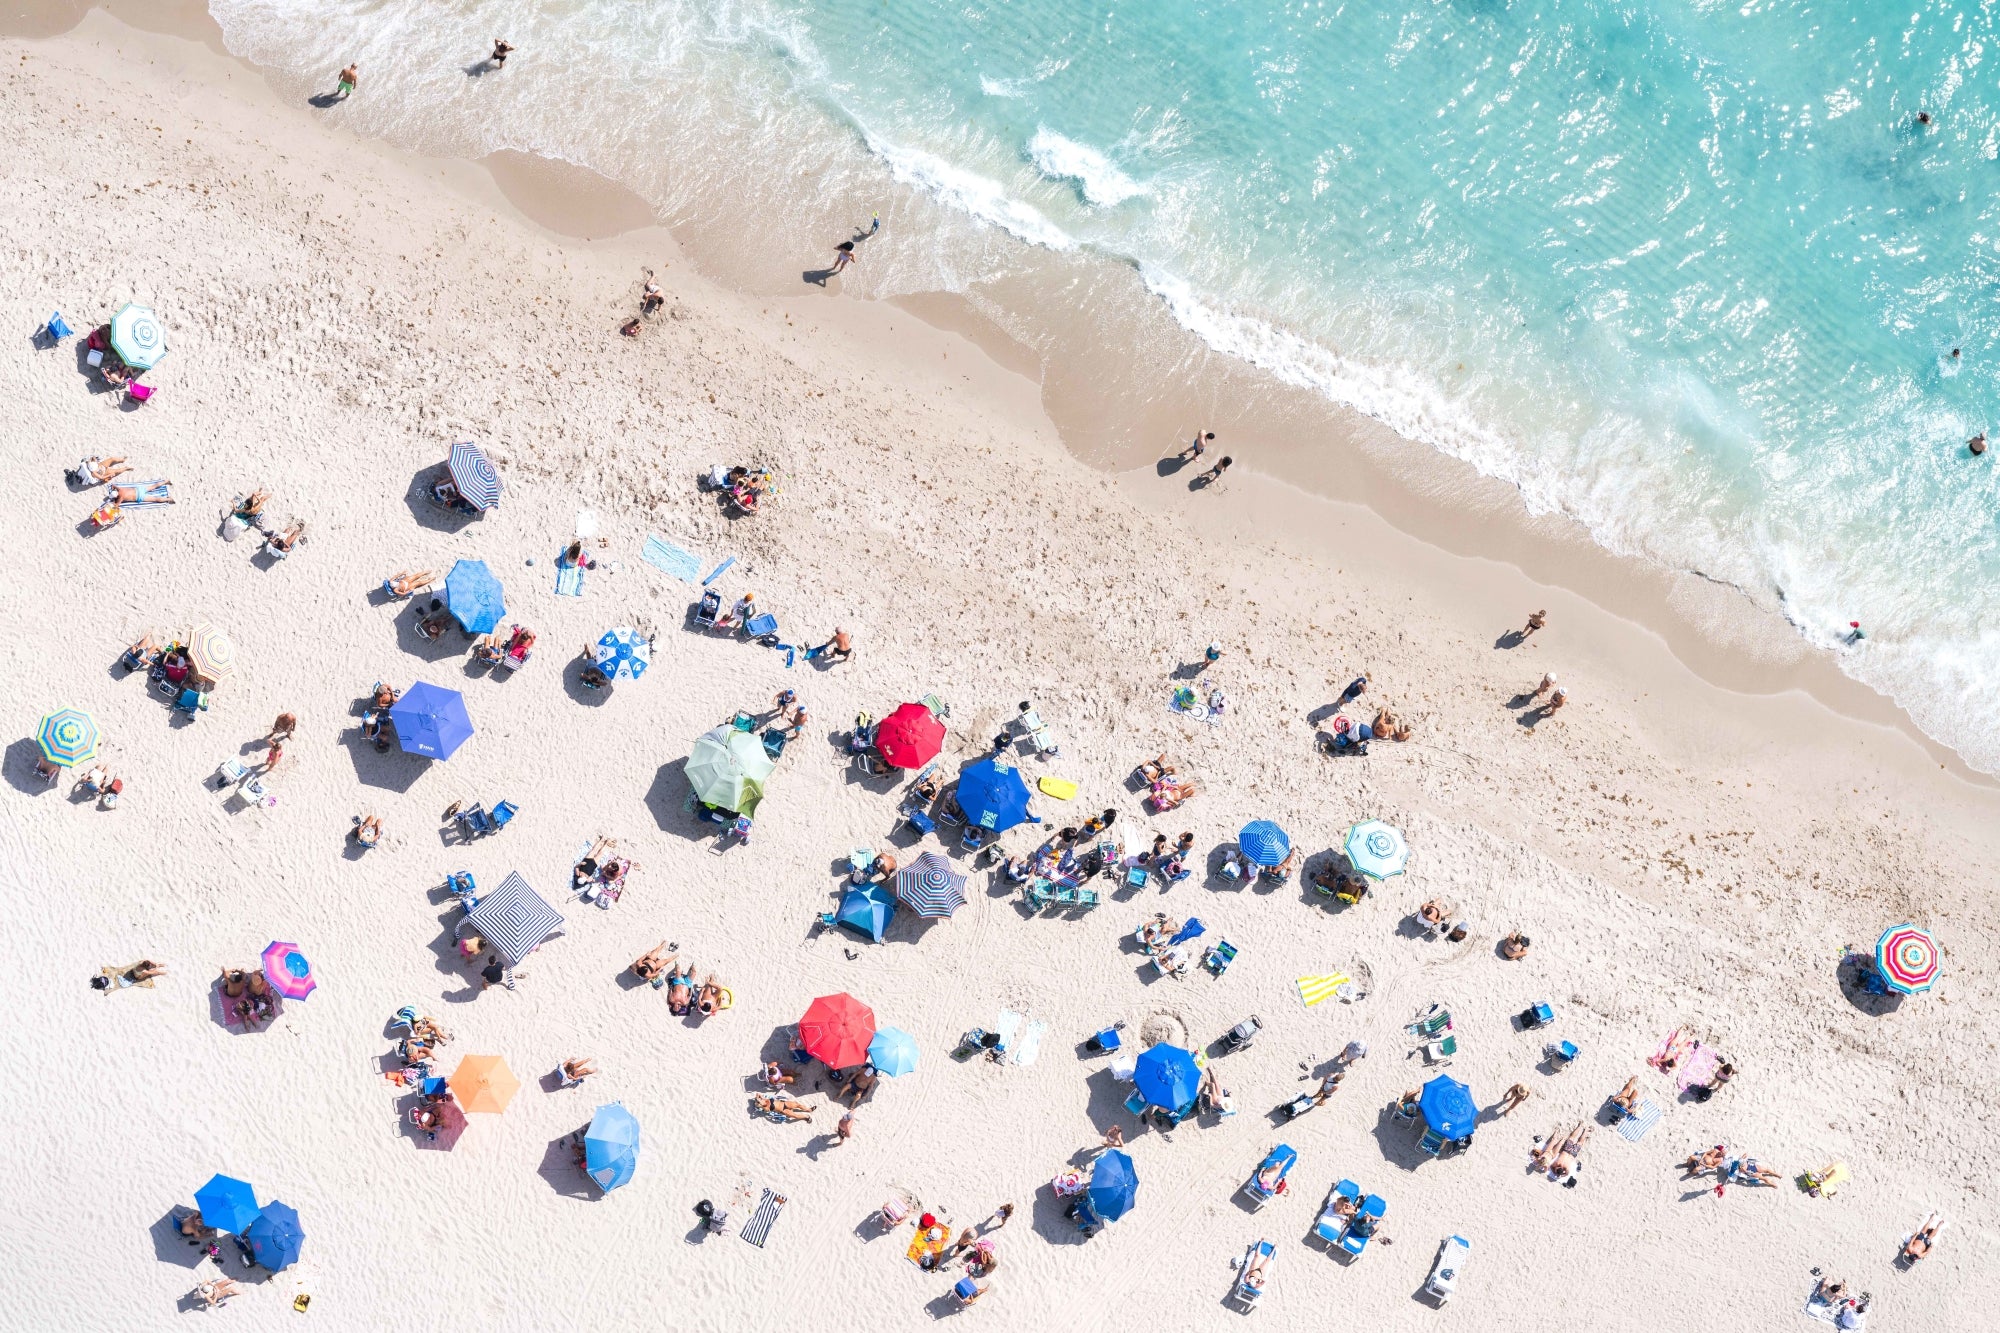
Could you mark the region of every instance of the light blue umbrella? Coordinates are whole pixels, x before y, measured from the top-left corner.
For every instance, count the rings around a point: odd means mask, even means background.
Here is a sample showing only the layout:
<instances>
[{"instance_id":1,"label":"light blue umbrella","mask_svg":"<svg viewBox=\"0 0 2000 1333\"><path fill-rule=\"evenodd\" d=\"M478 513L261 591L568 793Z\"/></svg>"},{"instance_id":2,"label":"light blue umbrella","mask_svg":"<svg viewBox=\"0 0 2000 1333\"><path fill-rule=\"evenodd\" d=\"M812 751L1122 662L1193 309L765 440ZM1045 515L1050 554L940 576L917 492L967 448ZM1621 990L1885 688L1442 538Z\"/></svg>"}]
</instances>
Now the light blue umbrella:
<instances>
[{"instance_id":1,"label":"light blue umbrella","mask_svg":"<svg viewBox=\"0 0 2000 1333\"><path fill-rule=\"evenodd\" d=\"M597 642L593 655L596 666L608 679L638 679L650 666L652 643L629 627L616 627L605 633Z\"/></svg>"},{"instance_id":2,"label":"light blue umbrella","mask_svg":"<svg viewBox=\"0 0 2000 1333\"><path fill-rule=\"evenodd\" d=\"M459 560L448 573L445 582L445 601L450 612L468 634L483 634L492 632L506 615L502 586L483 560Z\"/></svg>"},{"instance_id":3,"label":"light blue umbrella","mask_svg":"<svg viewBox=\"0 0 2000 1333\"><path fill-rule=\"evenodd\" d=\"M639 1124L620 1101L598 1107L585 1136L586 1171L597 1185L607 1192L629 1182L635 1173L639 1138Z\"/></svg>"},{"instance_id":4,"label":"light blue umbrella","mask_svg":"<svg viewBox=\"0 0 2000 1333\"><path fill-rule=\"evenodd\" d=\"M226 1233L240 1233L258 1218L259 1211L251 1184L217 1173L194 1193L195 1204L206 1224Z\"/></svg>"},{"instance_id":5,"label":"light blue umbrella","mask_svg":"<svg viewBox=\"0 0 2000 1333\"><path fill-rule=\"evenodd\" d=\"M1370 819L1352 826L1348 832L1344 847L1348 861L1357 872L1377 880L1383 880L1403 872L1410 853L1402 835L1394 828L1379 820Z\"/></svg>"},{"instance_id":6,"label":"light blue umbrella","mask_svg":"<svg viewBox=\"0 0 2000 1333\"><path fill-rule=\"evenodd\" d=\"M895 1028L880 1028L871 1040L868 1050L869 1062L881 1073L895 1077L911 1072L915 1068L917 1056L916 1044L911 1034Z\"/></svg>"},{"instance_id":7,"label":"light blue umbrella","mask_svg":"<svg viewBox=\"0 0 2000 1333\"><path fill-rule=\"evenodd\" d=\"M114 315L110 327L110 341L113 350L124 363L133 370L145 370L154 366L167 352L163 327L151 308L128 303Z\"/></svg>"},{"instance_id":8,"label":"light blue umbrella","mask_svg":"<svg viewBox=\"0 0 2000 1333\"><path fill-rule=\"evenodd\" d=\"M1238 844L1244 855L1257 865L1269 867L1279 865L1291 851L1290 837L1278 825L1268 820L1257 820L1247 824L1239 831Z\"/></svg>"}]
</instances>

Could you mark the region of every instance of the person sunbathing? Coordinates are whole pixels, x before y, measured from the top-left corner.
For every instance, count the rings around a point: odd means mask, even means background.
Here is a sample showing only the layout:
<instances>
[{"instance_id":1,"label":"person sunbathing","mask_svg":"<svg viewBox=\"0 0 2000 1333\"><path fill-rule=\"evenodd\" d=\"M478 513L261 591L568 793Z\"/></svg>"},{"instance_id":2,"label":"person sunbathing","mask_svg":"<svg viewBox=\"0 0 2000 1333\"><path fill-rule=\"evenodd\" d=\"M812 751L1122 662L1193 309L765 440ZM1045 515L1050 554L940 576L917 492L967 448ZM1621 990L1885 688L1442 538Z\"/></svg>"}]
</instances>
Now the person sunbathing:
<instances>
[{"instance_id":1,"label":"person sunbathing","mask_svg":"<svg viewBox=\"0 0 2000 1333\"><path fill-rule=\"evenodd\" d=\"M810 1121L815 1109L795 1099L764 1094L756 1094L753 1099L758 1110L762 1112L781 1116L788 1121Z\"/></svg>"},{"instance_id":2,"label":"person sunbathing","mask_svg":"<svg viewBox=\"0 0 2000 1333\"><path fill-rule=\"evenodd\" d=\"M110 485L106 487L106 502L121 504L132 504L175 503L169 488L173 483L169 480L159 480L136 486Z\"/></svg>"},{"instance_id":3,"label":"person sunbathing","mask_svg":"<svg viewBox=\"0 0 2000 1333\"><path fill-rule=\"evenodd\" d=\"M431 1059L434 1053L433 1047L418 1038L411 1036L403 1039L399 1044L398 1051L406 1066L426 1063Z\"/></svg>"},{"instance_id":4,"label":"person sunbathing","mask_svg":"<svg viewBox=\"0 0 2000 1333\"><path fill-rule=\"evenodd\" d=\"M243 970L224 967L220 970L224 995L232 1000L245 996L247 988L247 979Z\"/></svg>"},{"instance_id":5,"label":"person sunbathing","mask_svg":"<svg viewBox=\"0 0 2000 1333\"><path fill-rule=\"evenodd\" d=\"M663 942L652 950L634 960L631 965L631 972L640 979L651 983L663 977L666 967L674 955L661 956L669 947L667 942Z\"/></svg>"},{"instance_id":6,"label":"person sunbathing","mask_svg":"<svg viewBox=\"0 0 2000 1333\"><path fill-rule=\"evenodd\" d=\"M1191 780L1183 783L1164 781L1155 783L1151 789L1149 798L1156 812L1163 813L1174 809L1198 793L1197 785Z\"/></svg>"},{"instance_id":7,"label":"person sunbathing","mask_svg":"<svg viewBox=\"0 0 2000 1333\"><path fill-rule=\"evenodd\" d=\"M1244 1265L1240 1277L1240 1285L1254 1291L1261 1291L1267 1279L1266 1268L1270 1258L1260 1247L1251 1259Z\"/></svg>"},{"instance_id":8,"label":"person sunbathing","mask_svg":"<svg viewBox=\"0 0 2000 1333\"><path fill-rule=\"evenodd\" d=\"M1565 1138L1563 1143L1549 1169L1552 1178L1561 1179L1571 1176L1578 1168L1578 1157L1589 1140L1594 1127L1579 1121Z\"/></svg>"},{"instance_id":9,"label":"person sunbathing","mask_svg":"<svg viewBox=\"0 0 2000 1333\"><path fill-rule=\"evenodd\" d=\"M398 598L407 597L422 589L429 587L433 580L433 572L429 570L414 571L400 570L383 580L382 589L392 597Z\"/></svg>"},{"instance_id":10,"label":"person sunbathing","mask_svg":"<svg viewBox=\"0 0 2000 1333\"><path fill-rule=\"evenodd\" d=\"M249 496L239 498L233 507L232 515L255 527L261 519L263 507L270 499L270 491L263 489L258 489Z\"/></svg>"},{"instance_id":11,"label":"person sunbathing","mask_svg":"<svg viewBox=\"0 0 2000 1333\"><path fill-rule=\"evenodd\" d=\"M599 1072L594 1063L594 1056L568 1059L561 1062L557 1071L560 1077L560 1087L565 1088L577 1086L586 1078Z\"/></svg>"},{"instance_id":12,"label":"person sunbathing","mask_svg":"<svg viewBox=\"0 0 2000 1333\"><path fill-rule=\"evenodd\" d=\"M1268 1195L1277 1193L1285 1182L1284 1168L1281 1164L1274 1163L1261 1167L1256 1173L1254 1179L1255 1187L1261 1192Z\"/></svg>"},{"instance_id":13,"label":"person sunbathing","mask_svg":"<svg viewBox=\"0 0 2000 1333\"><path fill-rule=\"evenodd\" d=\"M150 960L142 960L127 971L126 975L135 983L152 979L166 974L166 967Z\"/></svg>"},{"instance_id":14,"label":"person sunbathing","mask_svg":"<svg viewBox=\"0 0 2000 1333\"><path fill-rule=\"evenodd\" d=\"M711 974L704 978L698 997L696 1006L700 1014L704 1017L712 1016L729 1006L722 1001L725 991Z\"/></svg>"},{"instance_id":15,"label":"person sunbathing","mask_svg":"<svg viewBox=\"0 0 2000 1333\"><path fill-rule=\"evenodd\" d=\"M1926 1258L1933 1248L1936 1236L1943 1224L1942 1216L1934 1211L1925 1220L1924 1224L1905 1243L1902 1250L1903 1256L1913 1263Z\"/></svg>"},{"instance_id":16,"label":"person sunbathing","mask_svg":"<svg viewBox=\"0 0 2000 1333\"><path fill-rule=\"evenodd\" d=\"M438 613L420 620L417 626L418 634L428 640L434 640L440 636L451 622L446 613Z\"/></svg>"},{"instance_id":17,"label":"person sunbathing","mask_svg":"<svg viewBox=\"0 0 2000 1333\"><path fill-rule=\"evenodd\" d=\"M106 458L93 456L81 460L78 464L74 475L83 481L101 484L108 484L118 477L132 471L125 456Z\"/></svg>"},{"instance_id":18,"label":"person sunbathing","mask_svg":"<svg viewBox=\"0 0 2000 1333\"><path fill-rule=\"evenodd\" d=\"M1154 917L1140 928L1137 937L1140 943L1150 951L1165 947L1173 935L1177 934L1181 927L1180 923L1168 917L1163 913L1156 913Z\"/></svg>"},{"instance_id":19,"label":"person sunbathing","mask_svg":"<svg viewBox=\"0 0 2000 1333\"><path fill-rule=\"evenodd\" d=\"M1685 1178L1722 1167L1726 1156L1726 1148L1721 1143L1702 1153L1690 1155L1681 1165Z\"/></svg>"},{"instance_id":20,"label":"person sunbathing","mask_svg":"<svg viewBox=\"0 0 2000 1333\"><path fill-rule=\"evenodd\" d=\"M1434 930L1443 928L1450 913L1450 909L1437 900L1428 900L1419 907L1418 918L1426 926Z\"/></svg>"},{"instance_id":21,"label":"person sunbathing","mask_svg":"<svg viewBox=\"0 0 2000 1333\"><path fill-rule=\"evenodd\" d=\"M1266 877L1278 883L1283 883L1289 880L1299 858L1299 850L1295 846L1280 863L1274 866L1265 868L1261 873Z\"/></svg>"},{"instance_id":22,"label":"person sunbathing","mask_svg":"<svg viewBox=\"0 0 2000 1333\"><path fill-rule=\"evenodd\" d=\"M694 1000L693 978L694 970L690 962L684 965L677 964L669 970L666 978L670 1012L677 1016L685 1016L692 1011Z\"/></svg>"},{"instance_id":23,"label":"person sunbathing","mask_svg":"<svg viewBox=\"0 0 2000 1333\"><path fill-rule=\"evenodd\" d=\"M1610 1098L1610 1102L1617 1110L1619 1119L1623 1119L1637 1113L1640 1094L1637 1078L1633 1075L1620 1091Z\"/></svg>"},{"instance_id":24,"label":"person sunbathing","mask_svg":"<svg viewBox=\"0 0 2000 1333\"><path fill-rule=\"evenodd\" d=\"M284 554L289 554L303 538L306 528L304 521L296 519L280 532L266 533L266 548Z\"/></svg>"},{"instance_id":25,"label":"person sunbathing","mask_svg":"<svg viewBox=\"0 0 2000 1333\"><path fill-rule=\"evenodd\" d=\"M1358 1199L1343 1194L1335 1197L1330 1210L1336 1216L1344 1219L1353 1218L1358 1211Z\"/></svg>"},{"instance_id":26,"label":"person sunbathing","mask_svg":"<svg viewBox=\"0 0 2000 1333\"><path fill-rule=\"evenodd\" d=\"M863 1066L846 1084L838 1094L845 1098L850 1106L858 1106L873 1090L879 1082L879 1076L872 1064Z\"/></svg>"},{"instance_id":27,"label":"person sunbathing","mask_svg":"<svg viewBox=\"0 0 2000 1333\"><path fill-rule=\"evenodd\" d=\"M202 1299L206 1308L214 1308L233 1296L240 1294L241 1288L235 1280L225 1277L222 1277L199 1283L195 1291Z\"/></svg>"},{"instance_id":28,"label":"person sunbathing","mask_svg":"<svg viewBox=\"0 0 2000 1333\"><path fill-rule=\"evenodd\" d=\"M178 1225L179 1233L184 1236L197 1239L211 1234L215 1229L206 1224L200 1212L196 1210L190 1212L181 1218Z\"/></svg>"},{"instance_id":29,"label":"person sunbathing","mask_svg":"<svg viewBox=\"0 0 2000 1333\"><path fill-rule=\"evenodd\" d=\"M389 685L378 682L375 687L373 698L374 707L378 709L387 709L393 706L398 700L401 693Z\"/></svg>"}]
</instances>

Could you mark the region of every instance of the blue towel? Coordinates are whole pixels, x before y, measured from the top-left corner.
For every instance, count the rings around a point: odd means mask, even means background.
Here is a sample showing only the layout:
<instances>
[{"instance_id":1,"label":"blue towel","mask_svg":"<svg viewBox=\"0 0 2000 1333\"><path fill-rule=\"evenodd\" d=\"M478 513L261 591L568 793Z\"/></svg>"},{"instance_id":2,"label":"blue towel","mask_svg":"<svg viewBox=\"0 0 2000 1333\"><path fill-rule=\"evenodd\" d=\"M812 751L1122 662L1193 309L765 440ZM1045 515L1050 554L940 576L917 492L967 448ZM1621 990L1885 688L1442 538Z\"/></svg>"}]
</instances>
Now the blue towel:
<instances>
[{"instance_id":1,"label":"blue towel","mask_svg":"<svg viewBox=\"0 0 2000 1333\"><path fill-rule=\"evenodd\" d=\"M654 535L648 535L642 550L642 558L673 577L688 582L695 582L701 566L697 556Z\"/></svg>"},{"instance_id":2,"label":"blue towel","mask_svg":"<svg viewBox=\"0 0 2000 1333\"><path fill-rule=\"evenodd\" d=\"M583 584L584 572L581 565L566 565L558 554L555 591L557 595L580 597L583 595Z\"/></svg>"},{"instance_id":3,"label":"blue towel","mask_svg":"<svg viewBox=\"0 0 2000 1333\"><path fill-rule=\"evenodd\" d=\"M702 581L703 586L711 585L736 563L736 557L732 556L725 559L712 570Z\"/></svg>"},{"instance_id":4,"label":"blue towel","mask_svg":"<svg viewBox=\"0 0 2000 1333\"><path fill-rule=\"evenodd\" d=\"M1170 946L1196 938L1203 934L1205 930L1205 925L1196 918L1190 918L1186 923L1169 941Z\"/></svg>"}]
</instances>

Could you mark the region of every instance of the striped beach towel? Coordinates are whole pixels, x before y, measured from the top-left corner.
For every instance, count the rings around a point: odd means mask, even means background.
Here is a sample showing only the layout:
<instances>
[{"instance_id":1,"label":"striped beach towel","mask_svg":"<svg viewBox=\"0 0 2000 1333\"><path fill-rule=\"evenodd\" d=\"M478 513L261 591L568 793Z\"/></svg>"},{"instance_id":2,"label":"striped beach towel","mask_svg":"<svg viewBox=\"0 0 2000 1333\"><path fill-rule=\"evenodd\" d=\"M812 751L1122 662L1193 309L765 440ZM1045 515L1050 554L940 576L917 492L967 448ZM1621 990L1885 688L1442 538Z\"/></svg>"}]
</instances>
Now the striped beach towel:
<instances>
[{"instance_id":1,"label":"striped beach towel","mask_svg":"<svg viewBox=\"0 0 2000 1333\"><path fill-rule=\"evenodd\" d=\"M1011 1059L1012 1064L1024 1067L1032 1065L1037 1057L1042 1039L1046 1033L1048 1024L1038 1021L1031 1021L1013 1045Z\"/></svg>"},{"instance_id":2,"label":"striped beach towel","mask_svg":"<svg viewBox=\"0 0 2000 1333\"><path fill-rule=\"evenodd\" d=\"M1305 1007L1312 1007L1335 995L1339 987L1352 979L1344 973L1296 978L1295 987Z\"/></svg>"},{"instance_id":3,"label":"striped beach towel","mask_svg":"<svg viewBox=\"0 0 2000 1333\"><path fill-rule=\"evenodd\" d=\"M786 1196L766 1187L762 1192L761 1198L750 1218L741 1227L740 1234L743 1240L760 1248L764 1246L780 1212L787 1201Z\"/></svg>"},{"instance_id":4,"label":"striped beach towel","mask_svg":"<svg viewBox=\"0 0 2000 1333\"><path fill-rule=\"evenodd\" d=\"M655 535L648 535L642 549L642 558L671 576L686 582L695 582L700 572L699 557Z\"/></svg>"},{"instance_id":5,"label":"striped beach towel","mask_svg":"<svg viewBox=\"0 0 2000 1333\"><path fill-rule=\"evenodd\" d=\"M1662 1108L1650 1100L1642 1100L1637 1111L1621 1120L1616 1127L1620 1136L1631 1142L1639 1142L1660 1120L1664 1113Z\"/></svg>"},{"instance_id":6,"label":"striped beach towel","mask_svg":"<svg viewBox=\"0 0 2000 1333\"><path fill-rule=\"evenodd\" d=\"M566 565L559 554L557 560L555 591L557 595L581 597L583 593L584 572L581 565Z\"/></svg>"}]
</instances>

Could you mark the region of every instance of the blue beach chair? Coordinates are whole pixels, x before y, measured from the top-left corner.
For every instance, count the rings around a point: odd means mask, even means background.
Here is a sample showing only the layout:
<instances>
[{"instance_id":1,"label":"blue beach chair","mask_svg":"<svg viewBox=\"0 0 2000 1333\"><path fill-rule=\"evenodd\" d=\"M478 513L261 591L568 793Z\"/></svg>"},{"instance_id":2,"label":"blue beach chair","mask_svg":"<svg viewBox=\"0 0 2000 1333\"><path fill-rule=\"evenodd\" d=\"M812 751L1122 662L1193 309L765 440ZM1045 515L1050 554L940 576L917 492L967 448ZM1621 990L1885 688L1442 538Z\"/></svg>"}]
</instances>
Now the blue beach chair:
<instances>
[{"instance_id":1,"label":"blue beach chair","mask_svg":"<svg viewBox=\"0 0 2000 1333\"><path fill-rule=\"evenodd\" d=\"M1335 1210L1335 1203L1342 1200L1357 1201L1362 1197L1360 1187L1350 1180L1342 1179L1334 1184L1315 1224L1313 1234L1319 1240L1330 1246L1340 1245L1347 1220Z\"/></svg>"},{"instance_id":2,"label":"blue beach chair","mask_svg":"<svg viewBox=\"0 0 2000 1333\"><path fill-rule=\"evenodd\" d=\"M1355 1216L1341 1233L1338 1243L1341 1249L1352 1259L1360 1257L1366 1249L1369 1241L1375 1233L1379 1220L1386 1211L1386 1202L1379 1197L1372 1194L1363 1199Z\"/></svg>"}]
</instances>

